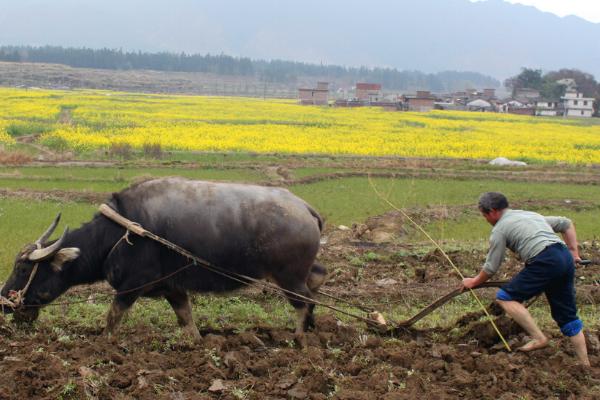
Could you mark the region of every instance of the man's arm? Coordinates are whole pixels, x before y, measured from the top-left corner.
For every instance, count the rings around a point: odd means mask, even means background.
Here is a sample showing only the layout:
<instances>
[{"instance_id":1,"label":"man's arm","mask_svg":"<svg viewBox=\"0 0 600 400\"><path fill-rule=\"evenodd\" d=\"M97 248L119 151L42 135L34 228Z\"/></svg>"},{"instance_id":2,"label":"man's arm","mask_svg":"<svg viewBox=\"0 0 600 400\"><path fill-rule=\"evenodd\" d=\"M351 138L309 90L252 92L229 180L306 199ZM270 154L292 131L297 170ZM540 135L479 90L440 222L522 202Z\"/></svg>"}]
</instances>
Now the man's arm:
<instances>
[{"instance_id":1,"label":"man's arm","mask_svg":"<svg viewBox=\"0 0 600 400\"><path fill-rule=\"evenodd\" d=\"M504 258L506 250L506 238L500 232L492 232L490 239L490 247L486 259L486 261L482 269L478 275L472 278L463 278L462 282L464 287L469 289L477 286L485 282L497 272Z\"/></svg>"},{"instance_id":2,"label":"man's arm","mask_svg":"<svg viewBox=\"0 0 600 400\"><path fill-rule=\"evenodd\" d=\"M561 234L565 242L573 257L575 262L581 261L578 251L578 247L576 231L573 222L566 231Z\"/></svg>"},{"instance_id":3,"label":"man's arm","mask_svg":"<svg viewBox=\"0 0 600 400\"><path fill-rule=\"evenodd\" d=\"M571 253L573 257L575 262L581 261L578 251L577 239L576 232L573 222L569 219L564 217L546 216L545 219L555 232L561 233L561 235Z\"/></svg>"}]
</instances>

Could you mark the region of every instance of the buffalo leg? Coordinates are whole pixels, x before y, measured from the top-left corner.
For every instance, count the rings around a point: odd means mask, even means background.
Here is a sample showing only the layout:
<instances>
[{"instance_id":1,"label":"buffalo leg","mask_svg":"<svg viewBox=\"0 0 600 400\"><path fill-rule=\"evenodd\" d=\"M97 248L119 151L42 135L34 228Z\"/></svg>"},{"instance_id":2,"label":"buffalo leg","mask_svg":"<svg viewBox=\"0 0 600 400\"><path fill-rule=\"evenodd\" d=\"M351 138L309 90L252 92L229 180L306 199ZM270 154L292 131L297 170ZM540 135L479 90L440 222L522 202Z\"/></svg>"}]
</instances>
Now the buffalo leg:
<instances>
[{"instance_id":1,"label":"buffalo leg","mask_svg":"<svg viewBox=\"0 0 600 400\"><path fill-rule=\"evenodd\" d=\"M298 297L291 293L286 293L287 298L296 311L297 318L295 334L302 343L303 335L307 330L309 323L309 303L307 303L305 299ZM304 282L300 285L279 285L284 289L298 294L306 298L312 299L312 294Z\"/></svg>"},{"instance_id":2,"label":"buffalo leg","mask_svg":"<svg viewBox=\"0 0 600 400\"><path fill-rule=\"evenodd\" d=\"M280 288L284 289L284 293L290 303L296 311L297 317L295 334L296 340L302 347L306 347L306 338L304 334L308 328L309 322L309 305L312 300L312 294L307 284L312 267L312 263L308 266L302 262L298 264L284 265L278 268L274 267L270 269L275 271L271 276Z\"/></svg>"},{"instance_id":3,"label":"buffalo leg","mask_svg":"<svg viewBox=\"0 0 600 400\"><path fill-rule=\"evenodd\" d=\"M324 283L327 276L327 271L325 267L318 263L314 263L309 274L307 281L307 285L310 291L314 294L320 287ZM315 303L308 304L308 313L306 319L306 329L314 329L315 325L314 312L315 305Z\"/></svg>"},{"instance_id":4,"label":"buffalo leg","mask_svg":"<svg viewBox=\"0 0 600 400\"><path fill-rule=\"evenodd\" d=\"M107 322L105 330L105 334L110 337L116 332L121 321L124 315L127 311L130 308L137 298L138 297L128 297L116 296L113 301L111 307L107 316Z\"/></svg>"},{"instance_id":5,"label":"buffalo leg","mask_svg":"<svg viewBox=\"0 0 600 400\"><path fill-rule=\"evenodd\" d=\"M197 342L201 340L201 336L198 329L193 320L191 304L188 295L184 292L172 292L165 296L165 297L175 312L179 326L181 327L185 334L189 335L193 340Z\"/></svg>"}]
</instances>

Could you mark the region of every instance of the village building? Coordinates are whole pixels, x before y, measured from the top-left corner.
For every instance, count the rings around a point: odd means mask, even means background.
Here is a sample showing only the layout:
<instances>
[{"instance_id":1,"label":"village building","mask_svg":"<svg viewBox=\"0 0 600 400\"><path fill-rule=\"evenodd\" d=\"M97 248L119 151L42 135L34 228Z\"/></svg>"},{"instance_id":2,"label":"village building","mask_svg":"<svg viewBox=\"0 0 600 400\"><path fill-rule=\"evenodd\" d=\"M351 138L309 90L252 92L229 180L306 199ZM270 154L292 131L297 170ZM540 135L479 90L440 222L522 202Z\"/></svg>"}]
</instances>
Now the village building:
<instances>
[{"instance_id":1,"label":"village building","mask_svg":"<svg viewBox=\"0 0 600 400\"><path fill-rule=\"evenodd\" d=\"M534 103L535 111L535 116L558 116L563 114L562 103L558 100L553 100L545 99L539 98L541 99L536 99Z\"/></svg>"},{"instance_id":2,"label":"village building","mask_svg":"<svg viewBox=\"0 0 600 400\"><path fill-rule=\"evenodd\" d=\"M357 83L356 86L355 96L358 101L370 103L382 101L383 97L380 84L368 83Z\"/></svg>"},{"instance_id":3,"label":"village building","mask_svg":"<svg viewBox=\"0 0 600 400\"><path fill-rule=\"evenodd\" d=\"M467 107L463 104L459 102L455 102L450 99L446 99L443 101L438 101L434 102L434 109L437 110L463 111L465 111Z\"/></svg>"},{"instance_id":4,"label":"village building","mask_svg":"<svg viewBox=\"0 0 600 400\"><path fill-rule=\"evenodd\" d=\"M535 99L540 97L540 93L539 90L530 88L519 88L517 89L516 89L514 97L517 99Z\"/></svg>"},{"instance_id":5,"label":"village building","mask_svg":"<svg viewBox=\"0 0 600 400\"><path fill-rule=\"evenodd\" d=\"M413 111L423 112L427 112L433 110L436 102L437 98L428 91L417 91L416 95L406 95L402 96L403 106L404 110Z\"/></svg>"},{"instance_id":6,"label":"village building","mask_svg":"<svg viewBox=\"0 0 600 400\"><path fill-rule=\"evenodd\" d=\"M328 105L329 90L327 82L318 82L316 88L298 88L298 95L299 103L303 105Z\"/></svg>"},{"instance_id":7,"label":"village building","mask_svg":"<svg viewBox=\"0 0 600 400\"><path fill-rule=\"evenodd\" d=\"M496 89L491 88L487 88L483 90L482 98L488 101L496 99L495 90Z\"/></svg>"},{"instance_id":8,"label":"village building","mask_svg":"<svg viewBox=\"0 0 600 400\"><path fill-rule=\"evenodd\" d=\"M506 99L499 102L497 106L498 112L505 113L515 114L520 115L535 115L535 110L534 106L527 101L521 101L513 99Z\"/></svg>"},{"instance_id":9,"label":"village building","mask_svg":"<svg viewBox=\"0 0 600 400\"><path fill-rule=\"evenodd\" d=\"M592 117L594 110L593 111L594 98L583 97L583 94L578 92L574 89L570 89L566 91L565 96L561 97L562 102L564 110L564 117L571 117L588 118Z\"/></svg>"},{"instance_id":10,"label":"village building","mask_svg":"<svg viewBox=\"0 0 600 400\"><path fill-rule=\"evenodd\" d=\"M487 112L492 111L494 110L494 106L488 101L481 99L475 99L477 100L470 101L466 106L468 111L478 111Z\"/></svg>"},{"instance_id":11,"label":"village building","mask_svg":"<svg viewBox=\"0 0 600 400\"><path fill-rule=\"evenodd\" d=\"M502 112L507 112L509 107L510 108L523 108L527 105L517 100L511 99L507 99L505 100L500 102L500 105L499 110Z\"/></svg>"}]
</instances>

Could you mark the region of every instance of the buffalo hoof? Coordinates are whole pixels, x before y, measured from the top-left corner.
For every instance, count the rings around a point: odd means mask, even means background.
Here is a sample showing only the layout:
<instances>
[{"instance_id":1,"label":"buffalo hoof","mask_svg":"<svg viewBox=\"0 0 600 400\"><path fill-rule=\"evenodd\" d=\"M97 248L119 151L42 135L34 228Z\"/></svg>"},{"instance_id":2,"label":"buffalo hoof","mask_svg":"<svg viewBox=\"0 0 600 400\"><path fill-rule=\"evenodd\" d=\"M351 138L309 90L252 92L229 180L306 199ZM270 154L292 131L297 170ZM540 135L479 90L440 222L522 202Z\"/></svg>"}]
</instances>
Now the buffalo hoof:
<instances>
[{"instance_id":1,"label":"buffalo hoof","mask_svg":"<svg viewBox=\"0 0 600 400\"><path fill-rule=\"evenodd\" d=\"M315 329L316 325L315 324L315 319L314 315L310 314L311 315L308 315L304 322L304 327L305 331L311 330L311 331Z\"/></svg>"},{"instance_id":2,"label":"buffalo hoof","mask_svg":"<svg viewBox=\"0 0 600 400\"><path fill-rule=\"evenodd\" d=\"M296 333L295 336L294 340L299 348L303 349L303 350L307 349L308 344L306 336L304 333Z\"/></svg>"},{"instance_id":3,"label":"buffalo hoof","mask_svg":"<svg viewBox=\"0 0 600 400\"><path fill-rule=\"evenodd\" d=\"M30 309L23 311L15 311L13 315L13 322L19 325L30 325L37 320L39 313L37 309Z\"/></svg>"},{"instance_id":4,"label":"buffalo hoof","mask_svg":"<svg viewBox=\"0 0 600 400\"><path fill-rule=\"evenodd\" d=\"M102 334L102 335L106 340L108 343L113 344L117 344L118 340L118 335L117 335L113 332L112 332L105 330L104 330Z\"/></svg>"},{"instance_id":5,"label":"buffalo hoof","mask_svg":"<svg viewBox=\"0 0 600 400\"><path fill-rule=\"evenodd\" d=\"M195 344L201 344L202 342L202 337L198 330L197 329L191 330L184 329L183 331L182 329L183 337L184 339L189 341Z\"/></svg>"}]
</instances>

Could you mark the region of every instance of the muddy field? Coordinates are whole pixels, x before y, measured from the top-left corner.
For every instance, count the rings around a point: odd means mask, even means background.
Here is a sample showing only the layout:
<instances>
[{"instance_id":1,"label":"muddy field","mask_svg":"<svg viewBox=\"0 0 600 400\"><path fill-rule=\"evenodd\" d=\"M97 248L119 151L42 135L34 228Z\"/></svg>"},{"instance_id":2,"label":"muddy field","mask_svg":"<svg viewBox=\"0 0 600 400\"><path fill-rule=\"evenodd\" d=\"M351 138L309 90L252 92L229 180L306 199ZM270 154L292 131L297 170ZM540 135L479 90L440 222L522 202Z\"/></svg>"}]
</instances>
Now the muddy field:
<instances>
[{"instance_id":1,"label":"muddy field","mask_svg":"<svg viewBox=\"0 0 600 400\"><path fill-rule=\"evenodd\" d=\"M234 328L218 330L204 329L202 343L194 344L182 338L174 341L172 332L160 332L143 325L125 328L118 337L110 340L102 336L102 327L85 329L39 323L34 327L17 327L7 319L0 319L0 399L158 399L439 399L454 398L483 399L600 399L600 333L596 328L588 331L587 339L593 367L590 371L577 366L570 344L562 338L555 327L545 330L553 339L550 347L531 354L505 351L487 322L476 315L458 315L453 323L443 328L417 328L380 333L368 330L363 323L347 321L323 309L317 317L317 329L307 334L307 347L301 350L295 342L291 326L256 326L240 332ZM341 297L369 304L384 300L389 303L424 304L456 287L458 280L437 252L416 252L411 248L373 242L368 235L377 230L377 222L367 221L368 232L362 227L327 232L327 241L319 258L330 267L331 277L323 290ZM600 288L593 283L600 275L600 267L593 266L578 270L580 304L595 305L600 299ZM468 272L475 271L483 256L480 252L456 250L449 255ZM513 348L527 339L510 320L498 315L497 323ZM583 253L596 260L600 255L596 243L587 243ZM502 279L519 269L518 263L512 259L503 270ZM246 295L258 299L266 295L257 290L246 290ZM494 291L485 290L479 292L487 305Z\"/></svg>"}]
</instances>

